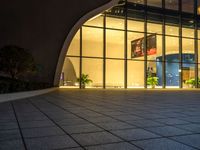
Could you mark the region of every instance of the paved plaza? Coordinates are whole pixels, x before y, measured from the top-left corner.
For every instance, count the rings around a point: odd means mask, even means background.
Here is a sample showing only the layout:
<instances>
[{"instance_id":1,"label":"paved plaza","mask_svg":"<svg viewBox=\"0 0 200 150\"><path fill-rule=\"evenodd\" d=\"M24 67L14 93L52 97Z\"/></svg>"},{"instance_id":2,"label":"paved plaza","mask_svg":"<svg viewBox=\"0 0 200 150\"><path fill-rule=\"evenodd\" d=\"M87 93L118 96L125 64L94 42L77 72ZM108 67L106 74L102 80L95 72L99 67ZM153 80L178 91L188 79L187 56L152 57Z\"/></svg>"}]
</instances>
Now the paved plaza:
<instances>
[{"instance_id":1,"label":"paved plaza","mask_svg":"<svg viewBox=\"0 0 200 150\"><path fill-rule=\"evenodd\" d=\"M172 91L163 90L159 91L155 90L96 90L88 89L84 90L72 89L60 89L48 94L16 101L3 103L0 104L0 150L81 150L85 149L90 150L195 150L200 149L200 90L190 91Z\"/></svg>"}]
</instances>

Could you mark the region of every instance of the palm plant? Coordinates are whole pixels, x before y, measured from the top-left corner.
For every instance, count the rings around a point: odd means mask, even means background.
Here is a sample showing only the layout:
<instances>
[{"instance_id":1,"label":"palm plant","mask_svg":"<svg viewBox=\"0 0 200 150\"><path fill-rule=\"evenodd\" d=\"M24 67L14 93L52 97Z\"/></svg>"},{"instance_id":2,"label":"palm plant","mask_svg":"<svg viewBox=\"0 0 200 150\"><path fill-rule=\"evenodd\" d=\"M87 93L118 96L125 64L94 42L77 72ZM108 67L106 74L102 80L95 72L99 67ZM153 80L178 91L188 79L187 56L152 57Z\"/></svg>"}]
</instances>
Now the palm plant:
<instances>
[{"instance_id":1,"label":"palm plant","mask_svg":"<svg viewBox=\"0 0 200 150\"><path fill-rule=\"evenodd\" d=\"M194 78L192 78L185 81L186 84L191 86L193 88L194 88L196 84L196 80ZM198 83L198 84L200 84ZM199 81L198 81L199 82Z\"/></svg>"},{"instance_id":2,"label":"palm plant","mask_svg":"<svg viewBox=\"0 0 200 150\"><path fill-rule=\"evenodd\" d=\"M89 75L87 74L82 74L80 79L79 77L77 80L81 85L81 88L85 88L86 85L93 82L90 78L89 80Z\"/></svg>"},{"instance_id":3,"label":"palm plant","mask_svg":"<svg viewBox=\"0 0 200 150\"><path fill-rule=\"evenodd\" d=\"M147 80L147 85L149 85L153 88L155 88L156 85L158 85L158 77L148 77Z\"/></svg>"}]
</instances>

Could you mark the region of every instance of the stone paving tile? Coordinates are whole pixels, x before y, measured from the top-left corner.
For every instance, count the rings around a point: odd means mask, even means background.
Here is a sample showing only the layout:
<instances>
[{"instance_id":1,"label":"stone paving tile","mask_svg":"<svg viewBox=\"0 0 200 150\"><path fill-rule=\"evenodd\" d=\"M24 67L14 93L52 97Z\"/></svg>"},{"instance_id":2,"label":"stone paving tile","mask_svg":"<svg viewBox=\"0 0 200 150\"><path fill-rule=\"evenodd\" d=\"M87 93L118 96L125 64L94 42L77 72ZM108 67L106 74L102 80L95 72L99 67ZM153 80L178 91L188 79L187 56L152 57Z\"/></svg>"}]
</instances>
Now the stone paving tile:
<instances>
[{"instance_id":1,"label":"stone paving tile","mask_svg":"<svg viewBox=\"0 0 200 150\"><path fill-rule=\"evenodd\" d=\"M69 134L82 133L95 132L102 131L104 130L92 124L84 124L82 125L81 123L80 125L66 126L62 126L62 128Z\"/></svg>"},{"instance_id":2,"label":"stone paving tile","mask_svg":"<svg viewBox=\"0 0 200 150\"><path fill-rule=\"evenodd\" d=\"M133 145L126 142L122 142L122 143L104 144L106 145L91 146L85 148L88 150L139 150L141 149Z\"/></svg>"},{"instance_id":3,"label":"stone paving tile","mask_svg":"<svg viewBox=\"0 0 200 150\"><path fill-rule=\"evenodd\" d=\"M155 121L163 123L167 125L174 125L183 124L187 124L190 122L182 120L175 118L168 118L166 119L155 119Z\"/></svg>"},{"instance_id":4,"label":"stone paving tile","mask_svg":"<svg viewBox=\"0 0 200 150\"><path fill-rule=\"evenodd\" d=\"M162 116L158 114L146 113L142 115L138 115L141 117L147 119L156 119L167 118L164 116Z\"/></svg>"},{"instance_id":5,"label":"stone paving tile","mask_svg":"<svg viewBox=\"0 0 200 150\"><path fill-rule=\"evenodd\" d=\"M139 90L134 91L132 90L79 90L63 89L43 95L13 102L15 110L28 149L56 149L77 150L82 149L78 144L58 127L57 124L84 146L89 149L109 149L114 150L126 148L127 149L138 149L122 140L129 140L139 147L149 150L189 150L193 149L189 145L200 149L199 140L199 134L189 135L200 132L200 112L199 107L200 103L199 99L200 95L199 91L173 91ZM24 150L23 145L19 131L17 122L11 102L0 104L0 150L13 150L17 149ZM171 136L167 139L163 138L162 136ZM52 119L56 124L51 121Z\"/></svg>"},{"instance_id":6,"label":"stone paving tile","mask_svg":"<svg viewBox=\"0 0 200 150\"><path fill-rule=\"evenodd\" d=\"M0 150L25 150L22 140L18 139L19 140L12 140L4 141L0 141Z\"/></svg>"},{"instance_id":7,"label":"stone paving tile","mask_svg":"<svg viewBox=\"0 0 200 150\"><path fill-rule=\"evenodd\" d=\"M84 118L87 120L94 123L106 123L110 122L114 122L118 121L112 118L108 117L104 116L106 117L92 117Z\"/></svg>"},{"instance_id":8,"label":"stone paving tile","mask_svg":"<svg viewBox=\"0 0 200 150\"><path fill-rule=\"evenodd\" d=\"M160 138L162 139L153 139L141 141L137 141L131 142L134 144L144 149L145 150L196 150L192 148L183 144L176 142L175 141L164 138Z\"/></svg>"},{"instance_id":9,"label":"stone paving tile","mask_svg":"<svg viewBox=\"0 0 200 150\"><path fill-rule=\"evenodd\" d=\"M64 112L65 113L59 113L61 112L57 113L53 112L54 113L50 112L46 114L48 115L48 116L55 121L60 121L66 119L78 119L80 118L72 114Z\"/></svg>"},{"instance_id":10,"label":"stone paving tile","mask_svg":"<svg viewBox=\"0 0 200 150\"><path fill-rule=\"evenodd\" d=\"M200 124L188 124L184 125L176 125L176 127L182 129L187 130L194 133L200 133Z\"/></svg>"},{"instance_id":11,"label":"stone paving tile","mask_svg":"<svg viewBox=\"0 0 200 150\"><path fill-rule=\"evenodd\" d=\"M126 122L139 127L144 127L142 128L147 127L151 127L164 126L164 125L165 124L161 123L155 121L142 119L143 120L132 120L126 121Z\"/></svg>"},{"instance_id":12,"label":"stone paving tile","mask_svg":"<svg viewBox=\"0 0 200 150\"><path fill-rule=\"evenodd\" d=\"M111 131L113 134L118 136L128 141L137 140L147 139L160 137L160 136L155 134L142 129L140 129L136 128L138 129L133 129L119 130Z\"/></svg>"},{"instance_id":13,"label":"stone paving tile","mask_svg":"<svg viewBox=\"0 0 200 150\"><path fill-rule=\"evenodd\" d=\"M42 127L46 127L55 126L50 120L46 120L44 121L32 121L24 122L20 122L20 127L23 128L31 128Z\"/></svg>"},{"instance_id":14,"label":"stone paving tile","mask_svg":"<svg viewBox=\"0 0 200 150\"><path fill-rule=\"evenodd\" d=\"M48 118L42 114L41 113L33 112L35 113L30 113L22 114L18 115L20 114L17 114L18 119L20 122L31 121L43 121L48 120Z\"/></svg>"},{"instance_id":15,"label":"stone paving tile","mask_svg":"<svg viewBox=\"0 0 200 150\"><path fill-rule=\"evenodd\" d=\"M161 127L157 127L145 128L147 130L160 135L163 136L173 136L178 135L191 134L191 132L180 129L170 126L165 126Z\"/></svg>"},{"instance_id":16,"label":"stone paving tile","mask_svg":"<svg viewBox=\"0 0 200 150\"><path fill-rule=\"evenodd\" d=\"M119 116L114 116L114 118L124 121L133 120L144 119L142 118L137 116L131 115L117 115Z\"/></svg>"},{"instance_id":17,"label":"stone paving tile","mask_svg":"<svg viewBox=\"0 0 200 150\"><path fill-rule=\"evenodd\" d=\"M0 130L5 130L14 129L18 129L18 126L17 122L9 122L5 123L0 123Z\"/></svg>"},{"instance_id":18,"label":"stone paving tile","mask_svg":"<svg viewBox=\"0 0 200 150\"><path fill-rule=\"evenodd\" d=\"M115 136L107 132L97 132L95 133L90 133L80 134L76 134L72 135L81 145L86 146L100 144L105 144L117 142L123 141L122 140Z\"/></svg>"},{"instance_id":19,"label":"stone paving tile","mask_svg":"<svg viewBox=\"0 0 200 150\"><path fill-rule=\"evenodd\" d=\"M25 139L26 138L32 138L37 137L52 136L59 135L63 135L65 134L62 130L57 127L45 127L41 128L36 128L22 129L22 133Z\"/></svg>"},{"instance_id":20,"label":"stone paving tile","mask_svg":"<svg viewBox=\"0 0 200 150\"><path fill-rule=\"evenodd\" d=\"M195 134L193 135L179 136L171 138L172 139L173 139L182 143L184 143L191 146L198 148L200 148L200 134Z\"/></svg>"},{"instance_id":21,"label":"stone paving tile","mask_svg":"<svg viewBox=\"0 0 200 150\"><path fill-rule=\"evenodd\" d=\"M192 116L183 118L181 119L192 123L200 123L200 116Z\"/></svg>"},{"instance_id":22,"label":"stone paving tile","mask_svg":"<svg viewBox=\"0 0 200 150\"><path fill-rule=\"evenodd\" d=\"M31 150L42 150L59 149L70 148L74 147L78 147L78 144L72 139L68 136L66 135L62 136L53 136L37 138L25 139L26 144L28 149Z\"/></svg>"},{"instance_id":23,"label":"stone paving tile","mask_svg":"<svg viewBox=\"0 0 200 150\"><path fill-rule=\"evenodd\" d=\"M0 133L0 141L7 140L20 139L21 138L19 130L15 130L17 129L13 130L1 130Z\"/></svg>"},{"instance_id":24,"label":"stone paving tile","mask_svg":"<svg viewBox=\"0 0 200 150\"><path fill-rule=\"evenodd\" d=\"M137 128L135 126L127 124L127 123L122 122L118 121L119 122L112 122L108 123L110 122L106 123L96 123L97 125L105 129L106 130L115 130L122 129L126 129Z\"/></svg>"},{"instance_id":25,"label":"stone paving tile","mask_svg":"<svg viewBox=\"0 0 200 150\"><path fill-rule=\"evenodd\" d=\"M79 147L77 148L73 148L61 149L64 150L85 150L83 148Z\"/></svg>"},{"instance_id":26,"label":"stone paving tile","mask_svg":"<svg viewBox=\"0 0 200 150\"><path fill-rule=\"evenodd\" d=\"M58 121L55 122L61 126L74 126L82 124L83 125L84 124L88 124L88 121L87 121L83 119L80 118L76 119L65 119Z\"/></svg>"}]
</instances>

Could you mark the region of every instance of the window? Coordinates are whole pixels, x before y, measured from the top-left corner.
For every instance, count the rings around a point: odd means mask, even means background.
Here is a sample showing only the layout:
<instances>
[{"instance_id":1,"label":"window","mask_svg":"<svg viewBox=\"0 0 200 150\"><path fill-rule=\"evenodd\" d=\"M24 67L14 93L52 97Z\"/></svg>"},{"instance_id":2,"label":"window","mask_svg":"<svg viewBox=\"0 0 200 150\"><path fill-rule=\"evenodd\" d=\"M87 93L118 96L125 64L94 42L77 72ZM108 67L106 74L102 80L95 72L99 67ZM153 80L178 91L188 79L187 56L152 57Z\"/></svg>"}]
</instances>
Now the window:
<instances>
[{"instance_id":1,"label":"window","mask_svg":"<svg viewBox=\"0 0 200 150\"><path fill-rule=\"evenodd\" d=\"M113 58L124 58L124 33L123 31L111 30L106 30L106 57Z\"/></svg>"},{"instance_id":2,"label":"window","mask_svg":"<svg viewBox=\"0 0 200 150\"><path fill-rule=\"evenodd\" d=\"M162 7L162 0L147 0L147 5L152 6L158 7Z\"/></svg>"},{"instance_id":3,"label":"window","mask_svg":"<svg viewBox=\"0 0 200 150\"><path fill-rule=\"evenodd\" d=\"M109 87L122 88L124 87L124 61L122 60L115 60L107 59L106 62L106 87L109 88Z\"/></svg>"},{"instance_id":4,"label":"window","mask_svg":"<svg viewBox=\"0 0 200 150\"><path fill-rule=\"evenodd\" d=\"M144 61L135 61L131 60L129 61L128 62L128 68L127 77L128 87L131 88L144 88Z\"/></svg>"},{"instance_id":5,"label":"window","mask_svg":"<svg viewBox=\"0 0 200 150\"><path fill-rule=\"evenodd\" d=\"M103 56L103 29L88 27L82 27L82 55L84 56L101 57Z\"/></svg>"},{"instance_id":6,"label":"window","mask_svg":"<svg viewBox=\"0 0 200 150\"><path fill-rule=\"evenodd\" d=\"M68 55L76 56L80 56L80 29L75 35L72 40L68 49L67 54Z\"/></svg>"},{"instance_id":7,"label":"window","mask_svg":"<svg viewBox=\"0 0 200 150\"><path fill-rule=\"evenodd\" d=\"M178 8L179 0L165 0L165 8L167 9L178 10Z\"/></svg>"}]
</instances>

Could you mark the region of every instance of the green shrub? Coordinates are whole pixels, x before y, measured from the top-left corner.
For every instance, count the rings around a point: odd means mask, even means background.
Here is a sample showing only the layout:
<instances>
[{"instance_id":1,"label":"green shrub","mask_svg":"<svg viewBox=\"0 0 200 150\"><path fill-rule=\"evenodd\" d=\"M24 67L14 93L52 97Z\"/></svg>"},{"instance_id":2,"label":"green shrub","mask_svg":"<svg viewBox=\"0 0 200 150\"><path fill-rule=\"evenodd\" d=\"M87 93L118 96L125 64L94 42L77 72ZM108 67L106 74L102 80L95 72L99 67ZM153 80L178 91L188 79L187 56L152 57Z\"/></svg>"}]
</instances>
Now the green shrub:
<instances>
[{"instance_id":1,"label":"green shrub","mask_svg":"<svg viewBox=\"0 0 200 150\"><path fill-rule=\"evenodd\" d=\"M90 78L89 80L89 75L87 74L82 74L80 79L79 77L77 80L77 81L81 83L81 87L84 88L85 88L86 85L93 82Z\"/></svg>"},{"instance_id":2,"label":"green shrub","mask_svg":"<svg viewBox=\"0 0 200 150\"><path fill-rule=\"evenodd\" d=\"M153 88L155 88L156 85L158 85L158 77L148 77L147 80L147 85L149 85Z\"/></svg>"},{"instance_id":3,"label":"green shrub","mask_svg":"<svg viewBox=\"0 0 200 150\"><path fill-rule=\"evenodd\" d=\"M15 92L26 91L42 89L48 88L52 87L52 85L48 83L31 82L25 81L14 79L4 77L0 77L0 93L10 93Z\"/></svg>"}]
</instances>

